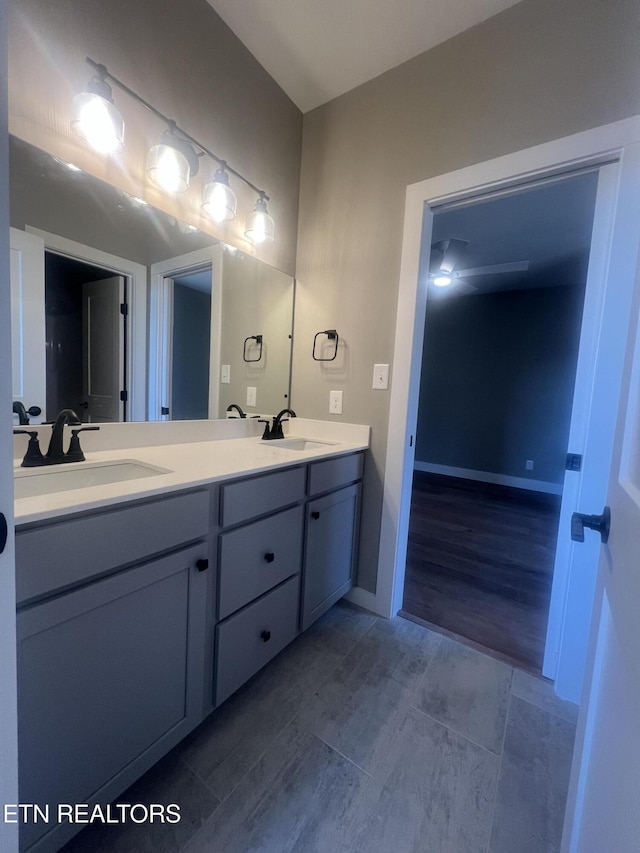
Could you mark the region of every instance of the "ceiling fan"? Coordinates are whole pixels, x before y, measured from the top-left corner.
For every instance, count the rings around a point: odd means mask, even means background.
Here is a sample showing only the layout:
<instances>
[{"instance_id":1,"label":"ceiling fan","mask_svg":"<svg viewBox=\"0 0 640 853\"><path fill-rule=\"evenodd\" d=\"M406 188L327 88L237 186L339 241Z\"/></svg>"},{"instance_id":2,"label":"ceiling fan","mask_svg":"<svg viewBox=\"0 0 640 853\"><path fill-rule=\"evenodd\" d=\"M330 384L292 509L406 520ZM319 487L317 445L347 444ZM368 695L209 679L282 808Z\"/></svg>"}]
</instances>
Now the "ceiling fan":
<instances>
[{"instance_id":1,"label":"ceiling fan","mask_svg":"<svg viewBox=\"0 0 640 853\"><path fill-rule=\"evenodd\" d=\"M524 261L508 262L463 269L458 269L470 241L455 238L451 238L432 244L431 269L428 281L436 287L443 288L453 286L459 295L474 293L479 288L461 279L487 275L528 271L530 263L528 260Z\"/></svg>"}]
</instances>

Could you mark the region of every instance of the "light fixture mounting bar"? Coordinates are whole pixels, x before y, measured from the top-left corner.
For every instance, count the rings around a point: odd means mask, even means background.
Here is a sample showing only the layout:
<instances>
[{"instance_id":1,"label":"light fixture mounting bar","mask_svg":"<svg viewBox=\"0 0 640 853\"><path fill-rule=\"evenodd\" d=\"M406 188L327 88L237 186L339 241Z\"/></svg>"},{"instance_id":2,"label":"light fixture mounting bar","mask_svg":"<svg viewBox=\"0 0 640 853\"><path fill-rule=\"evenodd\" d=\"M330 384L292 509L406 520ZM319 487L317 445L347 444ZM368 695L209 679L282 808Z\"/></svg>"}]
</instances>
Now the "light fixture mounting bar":
<instances>
[{"instance_id":1,"label":"light fixture mounting bar","mask_svg":"<svg viewBox=\"0 0 640 853\"><path fill-rule=\"evenodd\" d=\"M239 172L231 167L228 162L214 153L188 133L173 120L166 116L141 96L109 72L105 65L97 62L86 56L86 62L102 77L108 80L158 118L174 130L178 131L181 136L201 152L215 161L223 168L237 177L264 199L268 201L269 197L264 190L261 190Z\"/></svg>"}]
</instances>

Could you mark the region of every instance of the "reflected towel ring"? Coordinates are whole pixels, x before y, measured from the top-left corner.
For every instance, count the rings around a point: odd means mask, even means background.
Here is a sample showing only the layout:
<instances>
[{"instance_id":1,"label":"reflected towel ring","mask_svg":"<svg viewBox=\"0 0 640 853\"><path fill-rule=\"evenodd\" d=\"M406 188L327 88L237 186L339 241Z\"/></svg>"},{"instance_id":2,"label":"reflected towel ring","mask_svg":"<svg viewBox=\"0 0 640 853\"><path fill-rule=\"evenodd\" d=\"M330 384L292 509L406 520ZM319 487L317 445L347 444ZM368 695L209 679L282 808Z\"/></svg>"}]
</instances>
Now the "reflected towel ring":
<instances>
[{"instance_id":1,"label":"reflected towel ring","mask_svg":"<svg viewBox=\"0 0 640 853\"><path fill-rule=\"evenodd\" d=\"M263 345L263 336L261 335L248 336L244 341L243 352L243 360L248 363L253 363L258 362L262 359ZM255 344L258 348L258 358L248 358L247 354L252 345L247 342L255 341Z\"/></svg>"},{"instance_id":2,"label":"reflected towel ring","mask_svg":"<svg viewBox=\"0 0 640 853\"><path fill-rule=\"evenodd\" d=\"M330 330L320 331L315 334L313 344L312 356L315 361L320 362L326 362L335 360L338 350L339 336L336 329L332 329ZM335 343L333 353L330 357L325 358L317 357L316 354L316 346L317 338L321 335L326 335L328 341L334 341Z\"/></svg>"}]
</instances>

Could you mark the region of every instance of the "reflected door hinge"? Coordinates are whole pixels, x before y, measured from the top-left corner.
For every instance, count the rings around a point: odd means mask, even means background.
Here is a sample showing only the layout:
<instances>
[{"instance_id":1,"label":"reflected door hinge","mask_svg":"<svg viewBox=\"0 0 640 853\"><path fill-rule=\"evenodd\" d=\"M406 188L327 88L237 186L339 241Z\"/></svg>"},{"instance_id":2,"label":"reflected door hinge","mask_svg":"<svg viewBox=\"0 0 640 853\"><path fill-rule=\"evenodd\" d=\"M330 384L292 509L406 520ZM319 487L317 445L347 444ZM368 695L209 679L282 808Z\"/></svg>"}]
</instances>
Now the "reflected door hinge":
<instances>
[{"instance_id":1,"label":"reflected door hinge","mask_svg":"<svg viewBox=\"0 0 640 853\"><path fill-rule=\"evenodd\" d=\"M162 406L161 409L161 415L169 415L170 413L169 407Z\"/></svg>"},{"instance_id":2,"label":"reflected door hinge","mask_svg":"<svg viewBox=\"0 0 640 853\"><path fill-rule=\"evenodd\" d=\"M129 311L129 307L127 303L121 303L120 306L120 313L124 316L128 316Z\"/></svg>"},{"instance_id":3,"label":"reflected door hinge","mask_svg":"<svg viewBox=\"0 0 640 853\"><path fill-rule=\"evenodd\" d=\"M127 390L121 390L120 393L120 399L123 403L128 401L128 394Z\"/></svg>"}]
</instances>

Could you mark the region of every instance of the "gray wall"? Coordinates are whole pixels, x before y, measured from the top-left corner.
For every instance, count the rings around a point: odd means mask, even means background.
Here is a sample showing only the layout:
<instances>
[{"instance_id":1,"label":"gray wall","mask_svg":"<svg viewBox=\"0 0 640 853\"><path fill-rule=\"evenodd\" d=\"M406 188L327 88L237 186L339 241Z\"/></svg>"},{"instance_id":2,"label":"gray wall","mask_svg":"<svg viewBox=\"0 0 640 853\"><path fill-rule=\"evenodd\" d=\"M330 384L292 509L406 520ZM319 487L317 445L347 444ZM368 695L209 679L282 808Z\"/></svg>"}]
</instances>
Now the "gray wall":
<instances>
[{"instance_id":1,"label":"gray wall","mask_svg":"<svg viewBox=\"0 0 640 853\"><path fill-rule=\"evenodd\" d=\"M110 71L228 162L271 196L270 209L276 222L277 241L254 252L264 260L293 274L295 262L302 114L204 0L57 0L9 0L9 128L14 135L80 166L92 174L246 251L250 247L243 236L245 216L255 204L256 192L233 180L237 194L239 216L231 223L216 228L200 210L202 185L213 174L214 164L205 162L187 193L173 197L153 189L145 179L146 152L165 128L158 120L122 94L113 93L125 120L125 151L117 158L102 158L77 141L68 126L73 95L84 87L91 74L85 56L106 64Z\"/></svg>"},{"instance_id":2,"label":"gray wall","mask_svg":"<svg viewBox=\"0 0 640 853\"><path fill-rule=\"evenodd\" d=\"M344 388L344 420L372 425L372 455L366 470L359 582L365 589L375 590L389 404L389 393L371 390L372 364L392 361L406 185L566 135L640 113L640 64L638 60L638 0L524 0L497 16L311 112L304 118L292 394L293 408L309 417L327 417L329 389ZM337 327L349 355L341 372L326 370L312 361L309 350L315 330Z\"/></svg>"},{"instance_id":3,"label":"gray wall","mask_svg":"<svg viewBox=\"0 0 640 853\"><path fill-rule=\"evenodd\" d=\"M211 298L210 294L174 282L173 315L172 389L171 420L200 419L208 418Z\"/></svg>"},{"instance_id":4,"label":"gray wall","mask_svg":"<svg viewBox=\"0 0 640 853\"><path fill-rule=\"evenodd\" d=\"M582 287L556 287L435 300L428 307L425 328L415 460L560 484L564 476L583 299ZM534 470L526 471L526 459L534 460Z\"/></svg>"}]
</instances>

